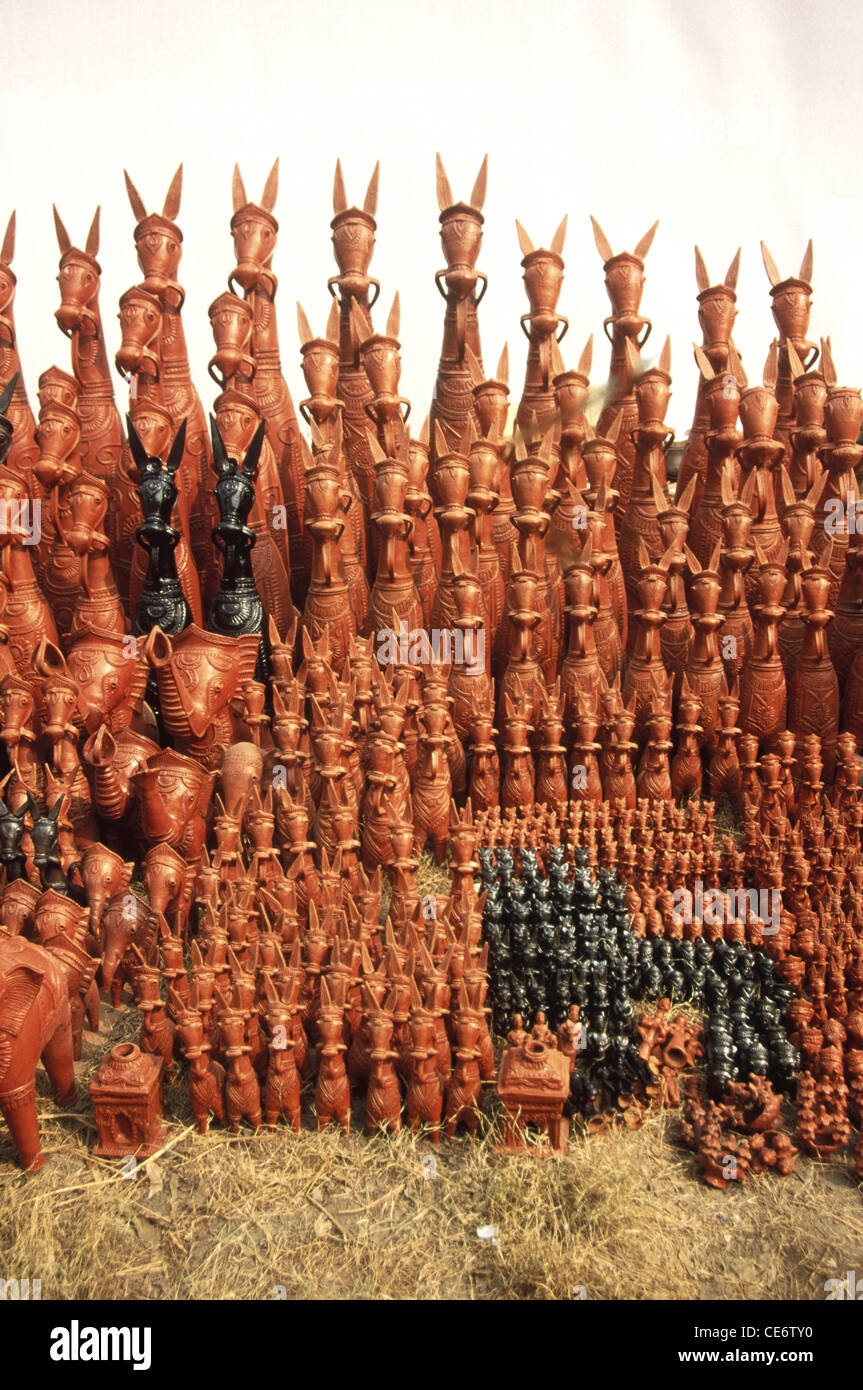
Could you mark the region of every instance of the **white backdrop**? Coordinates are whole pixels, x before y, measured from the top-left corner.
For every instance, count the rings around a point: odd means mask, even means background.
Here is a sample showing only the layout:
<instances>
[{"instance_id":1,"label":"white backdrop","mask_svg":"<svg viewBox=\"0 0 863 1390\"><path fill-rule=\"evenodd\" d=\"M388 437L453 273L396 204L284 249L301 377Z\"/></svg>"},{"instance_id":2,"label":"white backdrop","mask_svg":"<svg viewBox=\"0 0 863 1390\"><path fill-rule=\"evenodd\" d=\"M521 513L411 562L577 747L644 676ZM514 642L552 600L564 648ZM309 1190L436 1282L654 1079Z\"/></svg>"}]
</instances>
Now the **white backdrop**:
<instances>
[{"instance_id":1,"label":"white backdrop","mask_svg":"<svg viewBox=\"0 0 863 1390\"><path fill-rule=\"evenodd\" d=\"M856 0L812 6L799 0L705 3L699 0L562 0L554 5L503 0L435 0L422 6L399 0L163 0L43 0L32 8L2 0L3 80L0 86L0 233L13 206L18 212L16 316L22 362L33 402L38 374L52 362L69 369L68 346L55 324L57 257L50 203L55 200L74 243L82 246L96 203L102 203L102 306L111 357L118 345L116 300L138 278L122 170L126 166L150 210L159 210L177 162L185 164L181 280L187 292L184 320L195 381L208 409L216 392L205 371L213 347L206 311L233 266L230 232L232 163L239 161L250 199L257 200L275 155L282 156L277 259L283 366L296 404L303 394L294 301L301 300L316 333L322 332L330 303L325 280L335 272L329 230L334 163L341 155L350 202L361 203L376 157L382 160L377 246L370 271L383 283L375 324L382 330L394 290L401 291L403 387L421 421L433 387L445 308L432 280L441 263L433 154L441 150L456 199L467 199L484 152L490 154L485 239L479 264L491 281L479 317L486 367L493 368L505 338L510 342L511 383L519 395L526 345L517 320L526 309L514 220L519 217L536 245L547 245L564 212L570 214L560 309L571 322L563 357L573 367L589 332L596 334L594 382L606 378L609 349L600 326L609 308L588 216L596 214L615 251L630 249L656 218L662 219L648 262L642 309L654 322L652 350L671 334L674 393L668 417L680 436L688 430L697 375L690 348L697 329L693 245L698 240L713 282L722 278L739 243L743 247L736 336L750 379L759 375L774 326L758 240L764 237L783 275L796 274L808 237L815 241L813 336L830 333L842 383L863 383L860 136L863 77L863 7ZM117 376L118 403L126 404L126 387Z\"/></svg>"}]
</instances>

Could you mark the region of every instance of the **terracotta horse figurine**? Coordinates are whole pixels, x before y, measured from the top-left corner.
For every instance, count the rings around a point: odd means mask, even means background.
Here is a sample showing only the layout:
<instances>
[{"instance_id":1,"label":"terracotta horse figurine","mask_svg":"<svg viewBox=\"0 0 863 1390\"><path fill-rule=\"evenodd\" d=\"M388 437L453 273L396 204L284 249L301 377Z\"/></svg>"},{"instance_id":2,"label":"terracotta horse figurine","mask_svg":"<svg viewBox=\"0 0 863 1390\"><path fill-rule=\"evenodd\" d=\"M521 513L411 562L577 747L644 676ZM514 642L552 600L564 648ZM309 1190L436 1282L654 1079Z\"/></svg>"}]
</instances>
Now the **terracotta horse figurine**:
<instances>
[{"instance_id":1,"label":"terracotta horse figurine","mask_svg":"<svg viewBox=\"0 0 863 1390\"><path fill-rule=\"evenodd\" d=\"M708 464L707 433L715 428L705 392L706 382L728 372L731 334L736 316L736 292L741 252L738 248L722 284L712 285L700 248L695 246L695 269L698 292L698 316L703 335L703 345L698 349L708 370L702 364L701 356L697 358L701 372L699 380L693 419L680 467L676 487L676 501L681 498L693 474L698 476L693 507L697 510L706 479ZM694 552L703 563L708 558L693 546Z\"/></svg>"},{"instance_id":2,"label":"terracotta horse figurine","mask_svg":"<svg viewBox=\"0 0 863 1390\"><path fill-rule=\"evenodd\" d=\"M39 453L34 437L35 421L27 396L19 357L14 317L14 300L17 280L11 266L15 250L16 216L12 211L0 251L0 392L14 380L11 398L4 406L4 414L11 422L13 433L11 447L6 458L7 465L27 481L30 497L41 497L43 491L31 472Z\"/></svg>"},{"instance_id":3,"label":"terracotta horse figurine","mask_svg":"<svg viewBox=\"0 0 863 1390\"><path fill-rule=\"evenodd\" d=\"M813 250L811 239L805 250L797 277L782 277L765 243L761 242L762 257L770 284L771 308L779 334L778 368L775 392L779 407L775 428L775 438L783 443L787 452L782 461L787 464L790 460L789 438L795 419L793 370L788 347L793 348L805 371L811 371L818 357L818 345L808 340L812 290Z\"/></svg>"},{"instance_id":4,"label":"terracotta horse figurine","mask_svg":"<svg viewBox=\"0 0 863 1390\"><path fill-rule=\"evenodd\" d=\"M345 451L366 510L371 510L374 479L374 461L368 447L368 415L366 409L375 396L360 354L361 333L354 310L355 306L362 311L362 322L372 332L370 312L380 292L380 283L367 274L374 248L379 179L379 163L375 167L368 185L362 209L348 204L341 164L337 160L333 188L332 242L339 273L328 280L328 288L339 307L339 368L337 394L344 405Z\"/></svg>"},{"instance_id":5,"label":"terracotta horse figurine","mask_svg":"<svg viewBox=\"0 0 863 1390\"><path fill-rule=\"evenodd\" d=\"M239 285L252 312L251 354L255 368L252 380L253 393L262 416L267 422L267 436L274 452L281 477L291 558L291 577L294 602L301 611L311 572L311 538L303 533L304 471L296 412L282 372L275 304L277 282L272 266L279 224L273 214L278 188L278 158L268 175L259 205L248 200L239 168L235 166L232 185L233 211L231 226L236 262L229 279L229 290Z\"/></svg>"},{"instance_id":6,"label":"terracotta horse figurine","mask_svg":"<svg viewBox=\"0 0 863 1390\"><path fill-rule=\"evenodd\" d=\"M80 426L80 456L82 468L88 473L103 480L109 488L109 503L105 518L112 566L120 559L120 572L128 583L131 548L126 546L125 558L119 551L123 482L116 477L123 450L124 436L121 418L116 403L99 303L101 268L97 259L100 235L100 209L96 210L83 250L75 248L55 206L54 223L61 256L58 277L61 299L55 318L61 330L70 340L72 372L80 388L76 405Z\"/></svg>"},{"instance_id":7,"label":"terracotta horse figurine","mask_svg":"<svg viewBox=\"0 0 863 1390\"><path fill-rule=\"evenodd\" d=\"M605 407L596 427L596 434L605 438L617 415L623 416L620 428L619 465L614 481L620 494L618 514L621 518L629 500L634 462L634 445L630 441L630 432L638 423L635 397L631 389L621 398L620 384L632 381L631 360L637 360L653 326L639 311L644 283L644 260L653 242L658 222L637 242L633 254L625 251L615 255L601 227L591 218L596 246L603 261L606 287L613 313L602 325L612 344L609 378L613 398Z\"/></svg>"},{"instance_id":8,"label":"terracotta horse figurine","mask_svg":"<svg viewBox=\"0 0 863 1390\"><path fill-rule=\"evenodd\" d=\"M516 224L530 312L519 320L529 343L525 380L516 422L528 437L538 431L544 433L557 419L557 408L553 385L554 367L551 348L552 339L561 340L568 328L568 320L556 311L563 278L564 264L562 256L568 220L565 216L553 236L550 249L536 249L527 233L517 220Z\"/></svg>"},{"instance_id":9,"label":"terracotta horse figurine","mask_svg":"<svg viewBox=\"0 0 863 1390\"><path fill-rule=\"evenodd\" d=\"M178 477L188 501L191 547L202 582L214 563L205 508L205 496L210 483L210 449L205 413L192 381L182 320L185 292L177 282L183 237L176 222L182 194L182 163L178 168L169 187L161 214L149 214L128 173L124 174L129 201L137 221L134 236L138 262L144 277L140 287L158 300L161 312L158 354L160 401L169 412L175 431L183 420L187 421L184 457Z\"/></svg>"},{"instance_id":10,"label":"terracotta horse figurine","mask_svg":"<svg viewBox=\"0 0 863 1390\"><path fill-rule=\"evenodd\" d=\"M487 155L483 160L468 203L456 203L439 153L436 157L437 195L440 212L440 234L447 267L435 274L435 283L446 304L443 339L431 412L431 482L433 486L436 456L434 424L440 424L448 444L460 440L467 427L468 419L474 417L471 364L465 353L469 347L480 370L482 366L477 310L487 286L487 277L474 267L481 247L483 219L481 210L485 199L487 180Z\"/></svg>"}]
</instances>

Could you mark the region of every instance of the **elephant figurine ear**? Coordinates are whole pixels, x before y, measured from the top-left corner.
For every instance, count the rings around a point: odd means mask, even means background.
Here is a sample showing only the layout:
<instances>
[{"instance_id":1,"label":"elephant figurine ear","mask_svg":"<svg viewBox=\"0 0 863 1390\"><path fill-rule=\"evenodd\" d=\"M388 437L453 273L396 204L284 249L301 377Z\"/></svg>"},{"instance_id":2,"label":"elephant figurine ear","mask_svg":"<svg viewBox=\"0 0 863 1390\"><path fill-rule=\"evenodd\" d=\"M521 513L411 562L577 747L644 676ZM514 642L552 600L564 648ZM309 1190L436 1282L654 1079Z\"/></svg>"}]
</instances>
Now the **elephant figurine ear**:
<instances>
[{"instance_id":1,"label":"elephant figurine ear","mask_svg":"<svg viewBox=\"0 0 863 1390\"><path fill-rule=\"evenodd\" d=\"M167 471L173 474L177 472L181 464L185 448L186 433L188 421L184 419L179 428L172 444L166 464Z\"/></svg>"},{"instance_id":2,"label":"elephant figurine ear","mask_svg":"<svg viewBox=\"0 0 863 1390\"><path fill-rule=\"evenodd\" d=\"M4 1025L4 1034L0 1036L17 1037L23 1027L29 1013L37 999L44 977L44 971L32 966L14 968L6 974L3 982L5 988L0 987L0 995L3 999ZM0 1047L0 1081L5 1076L11 1057L11 1049L7 1047Z\"/></svg>"},{"instance_id":3,"label":"elephant figurine ear","mask_svg":"<svg viewBox=\"0 0 863 1390\"><path fill-rule=\"evenodd\" d=\"M241 468L248 478L255 479L266 433L266 421L262 419L248 448Z\"/></svg>"}]
</instances>

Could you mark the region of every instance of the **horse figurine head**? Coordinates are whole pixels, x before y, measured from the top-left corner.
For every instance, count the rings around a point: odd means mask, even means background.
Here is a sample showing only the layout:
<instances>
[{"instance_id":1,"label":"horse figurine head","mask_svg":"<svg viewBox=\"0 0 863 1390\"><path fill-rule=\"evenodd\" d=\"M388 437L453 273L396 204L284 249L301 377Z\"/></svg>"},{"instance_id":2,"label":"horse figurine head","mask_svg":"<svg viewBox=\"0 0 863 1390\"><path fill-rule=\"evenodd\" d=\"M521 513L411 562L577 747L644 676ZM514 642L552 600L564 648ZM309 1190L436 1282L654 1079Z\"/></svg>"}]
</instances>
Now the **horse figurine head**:
<instances>
[{"instance_id":1,"label":"horse figurine head","mask_svg":"<svg viewBox=\"0 0 863 1390\"><path fill-rule=\"evenodd\" d=\"M230 227L234 242L236 265L228 278L229 289L234 290L235 284L247 293L260 289L273 295L277 283L271 267L277 239L278 223L272 212L277 197L279 160L277 158L265 183L260 203L256 204L248 200L239 167L235 165L232 184L233 212Z\"/></svg>"},{"instance_id":2,"label":"horse figurine head","mask_svg":"<svg viewBox=\"0 0 863 1390\"><path fill-rule=\"evenodd\" d=\"M185 295L176 278L182 251L182 233L175 221L181 202L183 164L178 168L169 187L161 214L155 213L148 214L144 203L126 171L124 175L129 202L137 219L134 235L138 262L144 276L142 288L155 296L164 304L178 310L182 307Z\"/></svg>"}]
</instances>

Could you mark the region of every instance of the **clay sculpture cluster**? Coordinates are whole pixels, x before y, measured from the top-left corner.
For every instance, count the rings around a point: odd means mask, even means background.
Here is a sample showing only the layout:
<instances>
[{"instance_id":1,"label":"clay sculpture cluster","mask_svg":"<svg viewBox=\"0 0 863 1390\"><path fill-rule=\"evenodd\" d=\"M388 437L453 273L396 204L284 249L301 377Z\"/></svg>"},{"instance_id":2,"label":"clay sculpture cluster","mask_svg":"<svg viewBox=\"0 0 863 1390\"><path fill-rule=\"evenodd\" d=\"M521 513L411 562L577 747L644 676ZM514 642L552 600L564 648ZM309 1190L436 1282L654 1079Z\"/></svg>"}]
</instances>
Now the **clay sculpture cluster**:
<instances>
[{"instance_id":1,"label":"clay sculpture cluster","mask_svg":"<svg viewBox=\"0 0 863 1390\"><path fill-rule=\"evenodd\" d=\"M531 1124L561 1153L571 1114L600 1131L619 1113L634 1128L649 1105L679 1105L682 1075L697 1067L706 1093L686 1092L686 1133L709 1180L719 1182L728 1145L742 1168L788 1171L794 1157L773 1100L797 1097L799 1146L821 1157L840 1150L863 1117L863 814L857 749L863 735L863 568L856 509L863 394L840 385L829 338L811 339L812 245L795 276L783 277L763 246L776 331L759 383L746 374L733 340L740 252L716 284L696 248L699 393L673 496L668 481L671 344L643 358L652 324L640 308L655 224L628 253L592 222L610 302L608 384L592 389L593 338L567 369L560 299L567 218L542 248L517 224L527 305L525 378L511 407L507 347L489 375L478 330L487 161L463 203L437 160L444 336L429 418L416 430L401 390L400 296L375 328L378 167L360 207L349 203L340 164L333 185L331 306L319 337L298 305L303 397L296 412L282 367L276 271L278 160L255 203L234 170L227 286L209 306L216 394L209 423L193 382L184 333L180 168L155 213L126 174L139 278L122 296L113 366L132 388L124 424L100 305L99 210L80 249L54 209L60 255L57 324L70 341L72 368L43 371L31 410L15 336L14 213L0 251L0 1106L25 1167L40 1165L34 1074L41 1055L61 1104L70 1103L85 1018L97 1028L100 991L142 1015L138 1050L110 1051L93 1086L102 1153L159 1144L161 1096L186 1085L199 1127L300 1123L305 1096L319 1124L347 1125L362 1096L369 1133L406 1123L475 1134L497 1063L489 1018L506 1043L497 1073L508 1147L520 1147ZM425 849L452 872L448 893L421 893L416 875ZM702 1033L677 1010L685 1000L703 1009Z\"/></svg>"}]
</instances>

